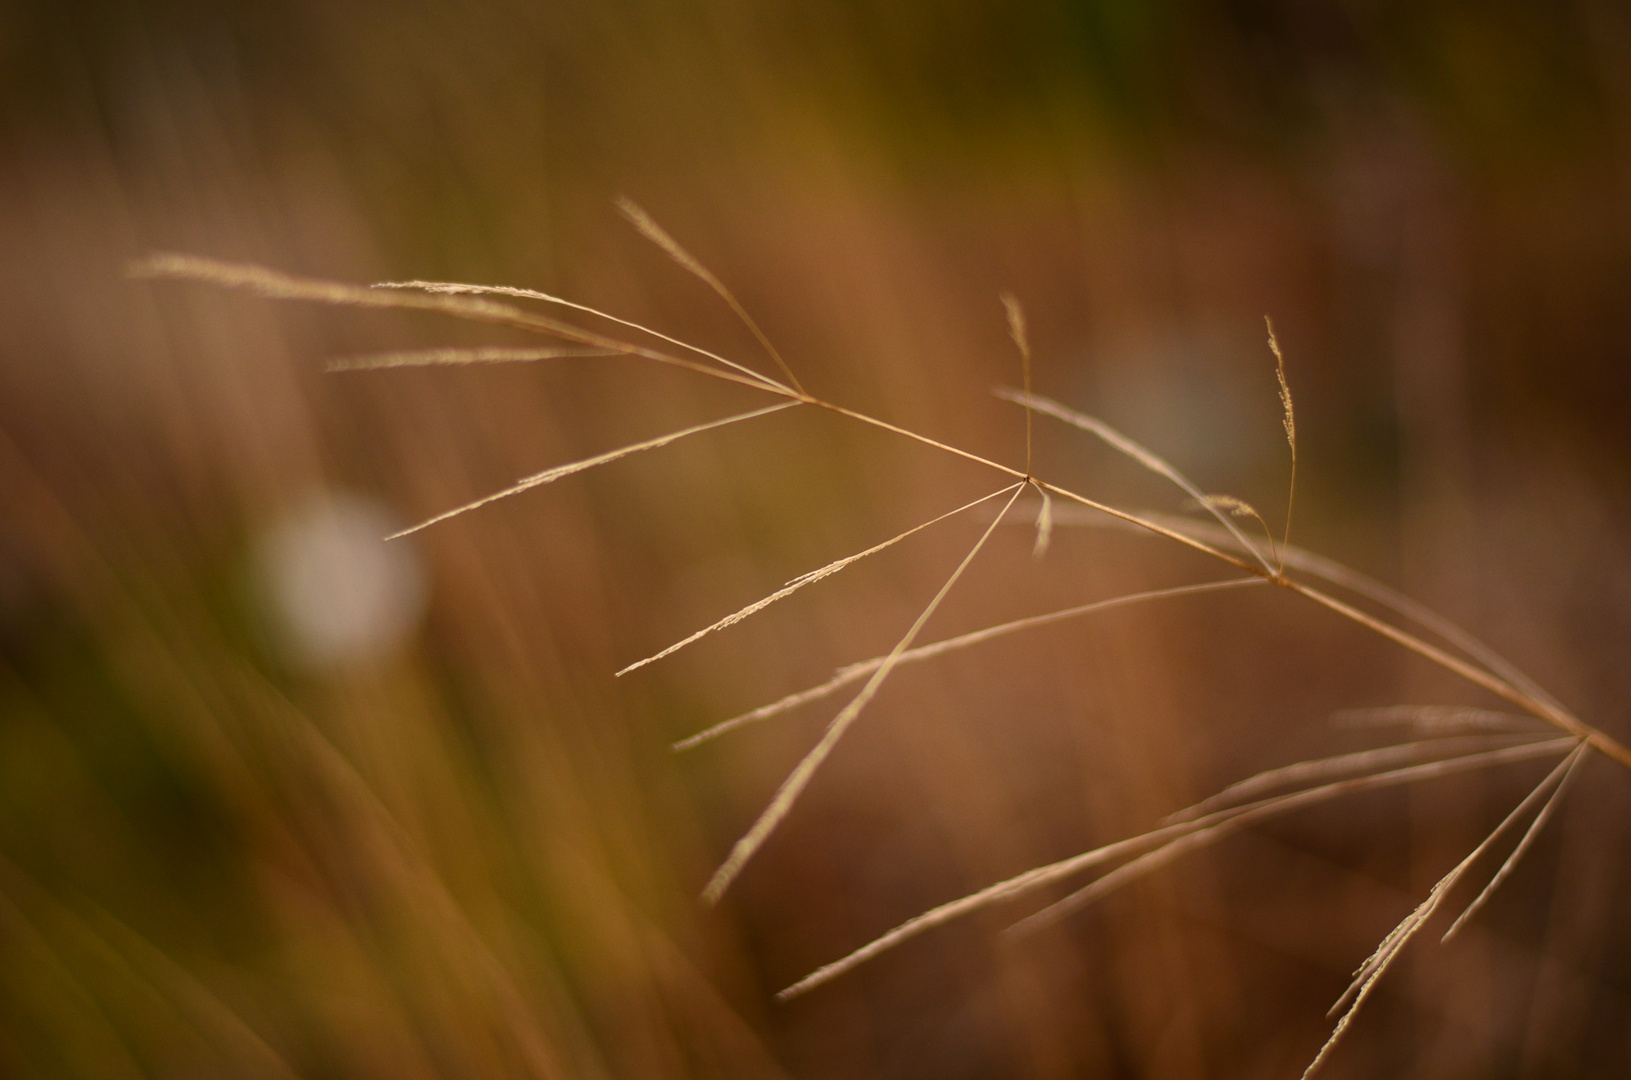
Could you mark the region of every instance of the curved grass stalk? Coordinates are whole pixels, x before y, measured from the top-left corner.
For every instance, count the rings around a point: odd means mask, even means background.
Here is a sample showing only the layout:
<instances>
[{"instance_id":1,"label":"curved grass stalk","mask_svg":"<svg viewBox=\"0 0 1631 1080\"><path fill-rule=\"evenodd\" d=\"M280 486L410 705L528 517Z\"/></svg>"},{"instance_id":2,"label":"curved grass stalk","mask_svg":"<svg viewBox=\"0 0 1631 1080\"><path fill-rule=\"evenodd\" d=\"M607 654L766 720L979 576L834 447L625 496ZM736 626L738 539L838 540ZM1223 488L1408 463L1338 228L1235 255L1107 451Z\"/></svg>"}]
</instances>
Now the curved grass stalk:
<instances>
[{"instance_id":1,"label":"curved grass stalk","mask_svg":"<svg viewBox=\"0 0 1631 1080\"><path fill-rule=\"evenodd\" d=\"M1562 711L1564 707L1515 665L1457 624L1395 589L1331 559L1290 544L1281 550L1285 568L1312 575L1363 597L1427 629L1537 701ZM1234 538L1228 532L1210 524L1157 511L1139 510L1137 517L1223 548L1235 545ZM1088 515L1065 508L1058 516L1059 526L1130 527L1123 518ZM1136 527L1142 533L1148 530Z\"/></svg>"},{"instance_id":2,"label":"curved grass stalk","mask_svg":"<svg viewBox=\"0 0 1631 1080\"><path fill-rule=\"evenodd\" d=\"M1231 517L1251 518L1257 522L1269 546L1270 555L1275 561L1275 575L1284 575L1284 562L1279 552L1279 546L1265 518L1254 506L1242 499L1228 494L1208 494L1196 505L1201 508L1224 512Z\"/></svg>"},{"instance_id":3,"label":"curved grass stalk","mask_svg":"<svg viewBox=\"0 0 1631 1080\"><path fill-rule=\"evenodd\" d=\"M1631 750L1603 732L1587 724L1562 707L1533 697L1503 679L1446 652L1403 630L1382 621L1316 589L1287 579L1280 579L1277 583L1387 638L1448 670L1530 712L1570 735L1584 742L1631 769Z\"/></svg>"},{"instance_id":4,"label":"curved grass stalk","mask_svg":"<svg viewBox=\"0 0 1631 1080\"><path fill-rule=\"evenodd\" d=\"M1022 307L1016 297L1006 292L1000 296L1007 318L1010 336L1021 358L1023 394L1028 400L1032 393L1032 382L1031 378L1032 358L1026 321ZM1034 411L1027 402L1025 408L1025 470L1027 477L1033 473L1033 445ZM1042 492L1044 500L1044 514L1047 510L1046 493Z\"/></svg>"}]
</instances>

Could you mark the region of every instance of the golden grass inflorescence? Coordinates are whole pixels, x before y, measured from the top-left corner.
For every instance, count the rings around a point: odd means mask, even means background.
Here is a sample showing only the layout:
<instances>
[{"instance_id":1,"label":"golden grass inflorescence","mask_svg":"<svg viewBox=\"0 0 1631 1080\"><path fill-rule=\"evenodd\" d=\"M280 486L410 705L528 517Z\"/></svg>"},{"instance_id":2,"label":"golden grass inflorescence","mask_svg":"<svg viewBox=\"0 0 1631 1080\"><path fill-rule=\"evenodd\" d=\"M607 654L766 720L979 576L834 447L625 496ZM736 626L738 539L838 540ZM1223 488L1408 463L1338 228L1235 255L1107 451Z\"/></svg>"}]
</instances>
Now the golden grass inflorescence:
<instances>
[{"instance_id":1,"label":"golden grass inflorescence","mask_svg":"<svg viewBox=\"0 0 1631 1080\"><path fill-rule=\"evenodd\" d=\"M593 356L635 357L753 389L780 399L771 405L704 422L538 473L393 534L404 536L490 503L637 453L798 406L824 410L982 466L1004 478L1000 487L867 548L790 580L783 587L620 671L620 676L644 667L939 523L1003 500L978 538L887 654L843 667L829 680L722 722L674 744L680 751L859 685L731 850L702 890L705 901L716 903L789 814L820 768L895 670L995 639L1126 606L1262 585L1282 587L1505 700L1524 716L1403 706L1371 714L1370 721L1411 723L1418 737L1380 748L1280 766L1249 777L1142 833L1018 875L917 916L780 991L783 999L806 993L928 929L1114 863L1102 876L1015 924L1014 933L1040 928L1183 856L1264 820L1340 797L1509 763L1559 756L1558 763L1381 943L1331 1010L1341 1016L1304 1075L1321 1066L1392 962L1479 858L1527 815L1529 826L1500 868L1444 936L1453 936L1514 870L1592 750L1631 769L1631 750L1569 711L1517 668L1461 628L1391 588L1291 544L1298 436L1285 356L1271 321L1266 324L1292 465L1281 537L1255 508L1234 496L1204 493L1169 462L1103 421L1032 391L1032 349L1022 305L1009 294L1000 297L1021 363L1022 387L993 392L1025 410L1024 468L1016 468L811 394L731 291L638 206L624 198L619 207L638 231L717 294L762 346L781 378L590 306L529 289L422 281L393 282L370 288L298 277L258 267L186 255L155 254L131 266L132 276L197 282L242 289L275 299L425 311L540 334L566 344L544 348L443 348L373 354L333 361L329 371L522 362ZM1056 527L1107 525L1160 536L1213 558L1242 576L1144 591L1021 618L925 645L917 642L925 626L1028 490L1038 494L1033 555L1043 557ZM1034 414L1043 414L1091 435L1181 490L1212 522L1111 506L1034 474ZM513 305L509 300L537 302L603 319L662 344L629 341ZM1420 628L1418 633L1323 590L1309 579L1323 581ZM1236 524L1243 517L1256 519L1267 550Z\"/></svg>"}]
</instances>

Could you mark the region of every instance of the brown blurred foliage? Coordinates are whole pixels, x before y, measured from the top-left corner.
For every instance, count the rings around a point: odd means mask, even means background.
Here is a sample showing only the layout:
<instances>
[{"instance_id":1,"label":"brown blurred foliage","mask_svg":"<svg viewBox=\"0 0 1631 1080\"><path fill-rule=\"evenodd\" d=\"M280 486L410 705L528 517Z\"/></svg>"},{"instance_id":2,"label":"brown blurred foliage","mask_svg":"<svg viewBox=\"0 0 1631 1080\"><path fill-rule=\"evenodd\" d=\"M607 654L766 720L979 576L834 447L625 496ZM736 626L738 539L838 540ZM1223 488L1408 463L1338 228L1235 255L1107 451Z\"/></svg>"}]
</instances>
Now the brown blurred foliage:
<instances>
[{"instance_id":1,"label":"brown blurred foliage","mask_svg":"<svg viewBox=\"0 0 1631 1080\"><path fill-rule=\"evenodd\" d=\"M890 647L970 544L978 524L954 521L624 681L610 673L811 569L983 493L979 469L824 415L757 420L488 507L414 538L431 587L424 625L390 650L307 664L280 648L253 566L263 536L317 493L360 492L412 521L547 467L746 407L751 396L624 360L323 376L323 360L376 349L517 342L429 318L319 309L124 278L127 261L151 249L194 252L343 280L445 279L530 286L585 301L756 363L754 343L713 297L620 222L612 200L631 195L735 289L815 392L1008 462L1023 455L1023 418L987 391L1018 376L997 293L1014 291L1030 316L1038 391L1110 419L1216 489L1278 511L1287 477L1262 314L1273 313L1291 362L1302 450L1296 540L1399 585L1485 636L1590 721L1625 739L1631 624L1631 20L1613 3L968 2L359 4L27 1L0 10L0 1065L4 1076L1298 1076L1351 969L1540 775L1535 765L1357 800L1234 839L1030 940L1006 941L997 917L942 929L793 1005L772 992L923 909L1028 867L1129 833L1247 773L1374 739L1326 723L1336 708L1483 699L1361 632L1267 590L1125 611L897 675L721 909L703 910L695 891L831 713L815 709L675 758L670 741ZM1624 1076L1631 1059L1628 777L1598 760L1492 908L1449 948L1422 940L1364 1013L1328 1075ZM928 631L933 638L1069 603L1216 575L1204 561L1135 537L1063 530L1041 564L1023 533L1001 534ZM1038 471L1115 502L1178 508L1164 490L1069 432L1038 426Z\"/></svg>"}]
</instances>

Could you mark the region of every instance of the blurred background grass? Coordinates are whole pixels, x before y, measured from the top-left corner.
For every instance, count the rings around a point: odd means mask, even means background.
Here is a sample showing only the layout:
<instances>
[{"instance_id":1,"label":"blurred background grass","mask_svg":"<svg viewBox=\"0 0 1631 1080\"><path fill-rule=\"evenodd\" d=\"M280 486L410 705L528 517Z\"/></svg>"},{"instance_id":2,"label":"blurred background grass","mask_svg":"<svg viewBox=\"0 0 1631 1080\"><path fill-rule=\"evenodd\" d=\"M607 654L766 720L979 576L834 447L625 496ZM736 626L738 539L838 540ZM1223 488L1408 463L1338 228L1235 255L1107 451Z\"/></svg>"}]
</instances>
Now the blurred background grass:
<instances>
[{"instance_id":1,"label":"blurred background grass","mask_svg":"<svg viewBox=\"0 0 1631 1080\"><path fill-rule=\"evenodd\" d=\"M720 911L701 910L695 892L826 718L818 709L676 759L668 742L889 647L974 538L977 522L950 523L672 660L618 682L610 673L803 572L983 493L987 475L824 415L759 420L488 507L383 554L371 537L537 470L741 408L750 396L620 360L321 376L324 359L376 349L512 341L424 318L298 307L123 278L127 259L154 248L196 252L349 281L432 278L525 285L580 299L751 361L753 343L710 296L618 220L612 199L631 195L738 292L814 392L1011 462L1021 455L1022 417L986 391L1018 377L996 294L1016 292L1031 318L1039 391L1110 419L1215 489L1278 509L1287 475L1261 315L1276 317L1298 396L1302 460L1297 539L1407 589L1487 637L1588 719L1625 739L1631 536L1631 22L1617 4L1224 2L886 3L28 3L0 8L0 1070L6 1076L1293 1076L1314 1053L1348 971L1540 774L1535 767L1362 800L1236 839L1027 943L1003 942L997 917L942 930L789 1007L773 991L924 908L1041 861L1122 836L1250 771L1364 742L1325 723L1334 708L1479 698L1286 596L1227 595L1120 613L896 677ZM1489 913L1450 949L1421 944L1366 1012L1329 1075L1625 1075L1631 1051L1626 779L1598 763ZM926 633L932 638L1068 603L1217 575L1207 564L1129 536L1064 533L1040 566L1020 533L998 539ZM1039 427L1039 471L1087 493L1173 509L1169 495L1078 437Z\"/></svg>"}]
</instances>

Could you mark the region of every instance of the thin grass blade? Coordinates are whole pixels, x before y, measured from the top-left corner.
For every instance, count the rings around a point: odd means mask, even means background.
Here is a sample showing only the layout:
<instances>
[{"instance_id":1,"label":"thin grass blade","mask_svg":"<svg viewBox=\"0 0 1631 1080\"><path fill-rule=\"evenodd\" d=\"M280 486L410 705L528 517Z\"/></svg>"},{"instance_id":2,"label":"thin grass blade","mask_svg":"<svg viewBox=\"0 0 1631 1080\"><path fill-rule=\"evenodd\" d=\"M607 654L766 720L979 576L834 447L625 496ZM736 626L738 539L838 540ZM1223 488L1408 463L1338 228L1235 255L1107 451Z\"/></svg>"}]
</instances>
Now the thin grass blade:
<instances>
[{"instance_id":1,"label":"thin grass blade","mask_svg":"<svg viewBox=\"0 0 1631 1080\"><path fill-rule=\"evenodd\" d=\"M727 417L678 431L647 441L630 445L590 458L552 468L525 478L510 487L442 513L389 536L388 540L400 538L493 502L592 468L615 461L638 452L663 447L686 437L797 406L801 402L787 401L760 409Z\"/></svg>"},{"instance_id":2,"label":"thin grass blade","mask_svg":"<svg viewBox=\"0 0 1631 1080\"><path fill-rule=\"evenodd\" d=\"M1281 549L1285 566L1326 581L1361 596L1425 628L1476 661L1532 699L1560 712L1567 712L1565 707L1503 656L1463 628L1397 590L1340 563L1293 545ZM1133 527L1144 533L1151 524L1211 545L1244 550L1233 533L1202 522L1156 511L1140 510L1135 516L1141 520L1133 523L1100 513L1088 514L1064 506L1057 515L1057 523L1062 526Z\"/></svg>"},{"instance_id":3,"label":"thin grass blade","mask_svg":"<svg viewBox=\"0 0 1631 1080\"><path fill-rule=\"evenodd\" d=\"M439 312L471 320L501 324L572 338L573 327L489 300L443 296L424 296L383 293L366 287L292 275L260 266L176 253L154 253L130 263L128 274L133 278L193 281L244 290L272 299L312 301L345 306L404 309Z\"/></svg>"},{"instance_id":4,"label":"thin grass blade","mask_svg":"<svg viewBox=\"0 0 1631 1080\"><path fill-rule=\"evenodd\" d=\"M1552 794L1531 823L1522 839L1482 891L1454 922L1441 940L1447 943L1460 929L1487 901L1517 866L1549 819L1589 752L1589 745L1582 743L1571 756L1568 767Z\"/></svg>"},{"instance_id":5,"label":"thin grass blade","mask_svg":"<svg viewBox=\"0 0 1631 1080\"><path fill-rule=\"evenodd\" d=\"M414 290L443 295L499 295L548 303L589 314L647 334L722 364L759 382L784 391L792 391L789 387L742 364L649 327L583 304L536 290L506 286L491 286L461 283L414 280L403 282L386 282L373 285L375 289Z\"/></svg>"},{"instance_id":6,"label":"thin grass blade","mask_svg":"<svg viewBox=\"0 0 1631 1080\"><path fill-rule=\"evenodd\" d=\"M1342 795L1400 782L1432 778L1483 766L1521 761L1566 751L1574 745L1575 739L1561 738L1446 759L1338 781L1271 798L1234 810L1216 812L1217 821L1171 842L1123 866L1010 927L1013 933L1028 933L1045 926L1100 899L1121 886L1173 862L1182 855L1215 842L1252 823Z\"/></svg>"},{"instance_id":7,"label":"thin grass blade","mask_svg":"<svg viewBox=\"0 0 1631 1080\"><path fill-rule=\"evenodd\" d=\"M1012 633L1061 621L1095 612L1143 602L1264 584L1263 578L1250 577L1134 593L1013 621L908 650L898 658L897 665L927 660ZM722 722L674 744L675 751L690 749L737 728L769 718L827 696L872 674L888 657L880 656L843 667L828 681Z\"/></svg>"},{"instance_id":8,"label":"thin grass blade","mask_svg":"<svg viewBox=\"0 0 1631 1080\"><path fill-rule=\"evenodd\" d=\"M1032 356L1028 338L1027 324L1022 307L1016 297L1006 291L1000 297L1005 309L1010 335L1021 357L1023 394L1028 399L1032 393ZM1026 430L1025 434L1026 462L1025 470L1028 477L1033 474L1033 434L1034 420L1032 408L1026 403L1025 408Z\"/></svg>"},{"instance_id":9,"label":"thin grass blade","mask_svg":"<svg viewBox=\"0 0 1631 1080\"><path fill-rule=\"evenodd\" d=\"M678 243L642 208L626 197L620 197L618 204L620 211L644 236L663 250L682 267L703 281L721 297L755 337L799 393L803 394L803 388L780 353L724 283Z\"/></svg>"},{"instance_id":10,"label":"thin grass blade","mask_svg":"<svg viewBox=\"0 0 1631 1080\"><path fill-rule=\"evenodd\" d=\"M1036 538L1032 553L1033 559L1040 560L1044 557L1051 543L1053 528L1053 510L1052 499L1046 490L1033 483L1041 498L1041 505L1035 522Z\"/></svg>"},{"instance_id":11,"label":"thin grass blade","mask_svg":"<svg viewBox=\"0 0 1631 1080\"><path fill-rule=\"evenodd\" d=\"M627 666L615 674L621 676L668 656L710 634L740 622L804 587L830 576L854 563L888 548L931 526L999 496L1004 491L998 491L979 498L903 532L888 540L799 576L777 591L688 636L657 653Z\"/></svg>"},{"instance_id":12,"label":"thin grass blade","mask_svg":"<svg viewBox=\"0 0 1631 1080\"><path fill-rule=\"evenodd\" d=\"M1290 448L1291 466L1284 534L1282 549L1289 545L1295 497L1297 468L1297 446L1294 404L1286 373L1285 360L1271 319L1265 315L1268 343L1276 361L1276 373L1283 412L1283 424ZM1283 556L1280 565L1283 574Z\"/></svg>"},{"instance_id":13,"label":"thin grass blade","mask_svg":"<svg viewBox=\"0 0 1631 1080\"><path fill-rule=\"evenodd\" d=\"M858 693L835 717L820 740L793 769L755 823L735 845L727 858L704 889L703 898L710 904L716 903L743 867L786 815L813 775L880 688L917 635L987 542L1001 520L1001 514L986 529L912 625ZM1004 490L1013 492L1008 505L1012 505L1024 488L1021 483Z\"/></svg>"},{"instance_id":14,"label":"thin grass blade","mask_svg":"<svg viewBox=\"0 0 1631 1080\"><path fill-rule=\"evenodd\" d=\"M442 348L376 353L330 360L324 367L330 373L426 366L449 366L525 362L556 359L615 356L622 354L608 350L577 348Z\"/></svg>"}]
</instances>

